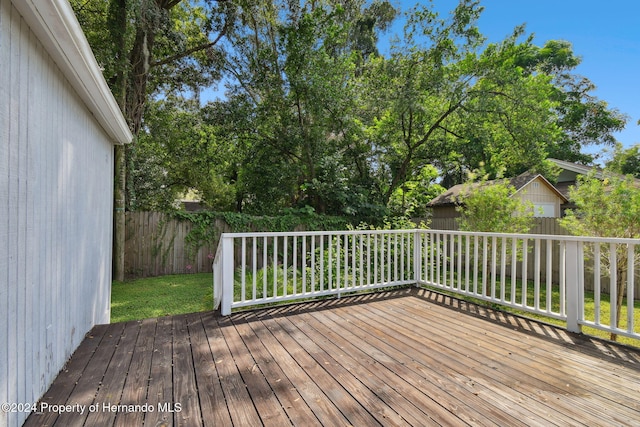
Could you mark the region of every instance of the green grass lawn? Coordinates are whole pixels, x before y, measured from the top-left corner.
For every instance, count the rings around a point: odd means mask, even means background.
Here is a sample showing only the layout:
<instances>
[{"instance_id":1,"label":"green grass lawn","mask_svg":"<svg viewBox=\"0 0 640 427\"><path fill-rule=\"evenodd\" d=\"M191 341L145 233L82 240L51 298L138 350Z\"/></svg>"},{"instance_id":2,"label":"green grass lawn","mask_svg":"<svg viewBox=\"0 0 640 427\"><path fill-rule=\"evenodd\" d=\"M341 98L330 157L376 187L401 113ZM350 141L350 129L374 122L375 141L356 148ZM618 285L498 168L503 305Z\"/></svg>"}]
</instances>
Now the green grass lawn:
<instances>
[{"instance_id":1,"label":"green grass lawn","mask_svg":"<svg viewBox=\"0 0 640 427\"><path fill-rule=\"evenodd\" d=\"M170 315L182 314L212 310L213 305L212 288L212 273L207 273L196 274L173 275L139 279L122 282L113 282L111 300L111 323Z\"/></svg>"}]
</instances>

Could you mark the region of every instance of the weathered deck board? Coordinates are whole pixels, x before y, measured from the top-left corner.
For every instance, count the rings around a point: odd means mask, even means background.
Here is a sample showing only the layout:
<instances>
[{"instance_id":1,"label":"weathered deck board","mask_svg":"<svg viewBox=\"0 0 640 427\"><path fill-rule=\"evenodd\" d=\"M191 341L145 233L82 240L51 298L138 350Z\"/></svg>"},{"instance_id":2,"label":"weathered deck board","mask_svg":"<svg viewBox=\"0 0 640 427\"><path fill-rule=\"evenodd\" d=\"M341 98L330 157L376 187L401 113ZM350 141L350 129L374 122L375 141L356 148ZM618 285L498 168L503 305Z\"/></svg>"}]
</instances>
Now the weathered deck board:
<instances>
[{"instance_id":1,"label":"weathered deck board","mask_svg":"<svg viewBox=\"0 0 640 427\"><path fill-rule=\"evenodd\" d=\"M72 371L70 368L66 371L79 378L69 394L65 391L63 394L69 397L65 400L59 399L58 396L54 396L50 399L52 403L56 403L73 402L73 404L83 405L87 406L93 403L96 395L102 387L102 383L105 378L106 372L122 338L137 332L134 324L130 323L128 331L125 324L114 324L109 326L99 345L91 355L84 369L80 373ZM75 411L70 411L61 414L57 421L60 425L71 426L83 426L89 414L87 410L82 413ZM104 411L96 411L97 415ZM123 373L113 373L122 376Z\"/></svg>"},{"instance_id":2,"label":"weathered deck board","mask_svg":"<svg viewBox=\"0 0 640 427\"><path fill-rule=\"evenodd\" d=\"M548 325L494 311L425 290L415 288L239 313L221 319L211 312L96 327L79 348L42 400L46 404L95 405L96 411L79 414L76 410L58 416L50 410L32 414L24 425L152 425L216 426L225 425L309 426L316 425L508 425L513 426L586 425L640 425L640 351L604 341L576 335ZM103 412L102 405L149 405L153 410Z\"/></svg>"},{"instance_id":3,"label":"weathered deck board","mask_svg":"<svg viewBox=\"0 0 640 427\"><path fill-rule=\"evenodd\" d=\"M610 421L617 422L636 415L639 409L634 396L640 383L640 377L632 374L628 379L636 381L635 391L628 389L623 385L610 382L611 372L602 373L600 369L595 369L572 348L568 347L565 351L553 353L541 351L533 345L527 344L527 340L516 340L510 330L504 330L494 333L472 324L463 328L458 324L450 323L451 331L447 331L447 335L453 334L457 336L468 333L468 337L460 343L460 350L465 349L470 354L479 346L492 355L490 370L483 369L487 376L494 379L502 378L504 384L512 390L517 390L524 394L530 393L530 385L536 386L537 395L531 397L539 400L541 404L549 406L547 402L557 400L547 411L561 409L558 413L571 415L571 420L580 417L587 421L589 417L594 423L602 419L601 409L588 404L583 397L589 395L593 382L598 381L601 385L599 394L610 401L615 413L623 418ZM581 365L566 364L566 358L581 359ZM560 369L574 380L570 383L564 382L565 375L557 375ZM446 319L442 318L440 324L447 324ZM518 378L520 382L514 383L513 378ZM501 361L506 359L513 364ZM447 336L440 335L441 340Z\"/></svg>"},{"instance_id":4,"label":"weathered deck board","mask_svg":"<svg viewBox=\"0 0 640 427\"><path fill-rule=\"evenodd\" d=\"M147 401L138 402L139 404L150 403L155 406L159 402L172 402L172 394L173 386L172 382L173 340L173 331L171 318L159 318L156 327L156 334L153 347L153 351L148 381ZM173 421L173 414L157 410L154 412L143 412L145 424L152 425L170 425ZM125 404L134 404L137 402L122 402Z\"/></svg>"},{"instance_id":5,"label":"weathered deck board","mask_svg":"<svg viewBox=\"0 0 640 427\"><path fill-rule=\"evenodd\" d=\"M130 366L123 389L121 401L124 404L134 404L146 399L148 389L149 375L154 349L154 344L156 333L156 319L145 319L142 323L139 332L137 341L134 348ZM121 412L116 414L116 419L115 426L120 426L124 427L138 425L142 425L145 415L141 412Z\"/></svg>"},{"instance_id":6,"label":"weathered deck board","mask_svg":"<svg viewBox=\"0 0 640 427\"><path fill-rule=\"evenodd\" d=\"M190 319L189 330L193 343L193 357L202 413L208 415L203 420L203 425L214 427L228 425L232 424L229 412L226 407L224 395L220 381L215 361L219 358L219 354L213 354L207 337L207 330L214 331L218 329L217 323L213 322L200 321L199 316L195 315Z\"/></svg>"}]
</instances>

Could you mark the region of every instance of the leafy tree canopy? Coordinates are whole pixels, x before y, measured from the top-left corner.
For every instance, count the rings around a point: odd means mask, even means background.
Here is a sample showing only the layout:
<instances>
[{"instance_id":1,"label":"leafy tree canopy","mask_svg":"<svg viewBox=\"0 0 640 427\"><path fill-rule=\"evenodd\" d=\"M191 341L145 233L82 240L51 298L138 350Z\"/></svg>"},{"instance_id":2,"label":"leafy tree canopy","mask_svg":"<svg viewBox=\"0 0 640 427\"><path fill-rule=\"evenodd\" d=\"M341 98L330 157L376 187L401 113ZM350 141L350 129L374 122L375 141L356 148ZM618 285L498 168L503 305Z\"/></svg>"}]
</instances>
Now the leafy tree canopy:
<instances>
[{"instance_id":1,"label":"leafy tree canopy","mask_svg":"<svg viewBox=\"0 0 640 427\"><path fill-rule=\"evenodd\" d=\"M307 1L273 0L103 0L95 1L71 0L109 83L139 141L127 154L129 209L169 208L172 198L191 188L213 208L251 213L273 213L292 208L364 219L382 217L390 211L421 215L426 199L440 188L463 182L468 172L484 165L489 179L502 172L511 177L531 168L544 169L545 157L589 163L592 159L581 151L586 145L609 146L614 143L612 133L624 127L626 118L592 95L594 84L573 72L580 61L568 42L552 40L538 47L521 26L499 43L487 43L476 23L483 9L478 0L461 0L451 13L442 17L428 3L405 11L407 26L383 56L378 50L378 40L401 13L389 0L321 0ZM202 105L198 96L205 87L225 84L225 99Z\"/></svg>"},{"instance_id":2,"label":"leafy tree canopy","mask_svg":"<svg viewBox=\"0 0 640 427\"><path fill-rule=\"evenodd\" d=\"M559 220L560 224L575 235L606 237L635 238L640 238L640 184L630 176L624 177L605 170L603 179L596 178L594 169L589 175L579 176L577 186L570 188L570 200L576 205L576 209L567 211L566 216Z\"/></svg>"},{"instance_id":3,"label":"leafy tree canopy","mask_svg":"<svg viewBox=\"0 0 640 427\"><path fill-rule=\"evenodd\" d=\"M630 175L636 178L640 179L640 143L627 149L624 149L621 144L617 143L613 153L613 157L607 164L607 168L614 172L625 175Z\"/></svg>"}]
</instances>

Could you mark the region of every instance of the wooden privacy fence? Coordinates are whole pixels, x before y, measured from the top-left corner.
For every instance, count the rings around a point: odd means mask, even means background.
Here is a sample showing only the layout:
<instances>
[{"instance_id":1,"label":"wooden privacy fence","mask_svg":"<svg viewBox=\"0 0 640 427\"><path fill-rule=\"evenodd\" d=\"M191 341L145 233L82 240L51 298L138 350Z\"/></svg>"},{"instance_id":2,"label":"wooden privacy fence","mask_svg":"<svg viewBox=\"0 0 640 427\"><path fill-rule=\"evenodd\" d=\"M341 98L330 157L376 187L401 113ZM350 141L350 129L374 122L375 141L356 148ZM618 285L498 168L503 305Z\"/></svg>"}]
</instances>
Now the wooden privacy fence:
<instances>
[{"instance_id":1,"label":"wooden privacy fence","mask_svg":"<svg viewBox=\"0 0 640 427\"><path fill-rule=\"evenodd\" d=\"M231 231L230 226L222 219L216 220L215 231L210 242L199 248L190 247L187 241L187 237L192 229L192 224L187 221L179 221L166 214L157 212L127 212L126 217L125 270L127 278L132 278L176 274L212 272L213 257L215 253L220 234ZM554 218L539 218L536 225L530 233L539 234L566 235ZM442 230L457 230L456 220L452 218L437 218L431 220L430 228Z\"/></svg>"},{"instance_id":2,"label":"wooden privacy fence","mask_svg":"<svg viewBox=\"0 0 640 427\"><path fill-rule=\"evenodd\" d=\"M127 212L126 218L125 267L126 277L131 278L175 274L212 272L213 258L220 233L231 231L230 227L221 219L216 220L215 232L212 241L199 248L192 247L187 241L187 237L192 228L192 224L187 221L179 221L163 213L155 212Z\"/></svg>"},{"instance_id":3,"label":"wooden privacy fence","mask_svg":"<svg viewBox=\"0 0 640 427\"><path fill-rule=\"evenodd\" d=\"M205 273L212 272L213 260L221 233L231 232L232 228L222 219L216 219L212 228L211 239L197 247L188 241L189 234L192 230L193 226L189 221L176 219L164 213L156 212L126 212L125 270L127 279L174 274ZM299 231L305 227L298 226L295 231Z\"/></svg>"}]
</instances>

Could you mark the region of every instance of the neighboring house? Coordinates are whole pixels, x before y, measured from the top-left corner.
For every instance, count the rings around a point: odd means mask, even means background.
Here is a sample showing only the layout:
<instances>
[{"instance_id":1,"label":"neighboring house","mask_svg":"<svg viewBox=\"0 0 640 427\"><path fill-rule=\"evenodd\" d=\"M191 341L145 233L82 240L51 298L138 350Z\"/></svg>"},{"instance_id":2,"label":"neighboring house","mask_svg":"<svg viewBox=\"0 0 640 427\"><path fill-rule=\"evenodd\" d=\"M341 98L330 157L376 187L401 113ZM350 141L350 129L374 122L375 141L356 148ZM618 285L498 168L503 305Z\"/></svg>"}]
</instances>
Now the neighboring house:
<instances>
[{"instance_id":1,"label":"neighboring house","mask_svg":"<svg viewBox=\"0 0 640 427\"><path fill-rule=\"evenodd\" d=\"M586 175L594 169L592 166L587 166L575 163L549 158L548 160L552 162L561 169L554 185L558 191L562 193L567 200L568 201L561 206L562 214L567 209L571 209L576 207L570 201L569 193L570 187L576 184L578 175ZM596 178L602 178L602 169L595 168L595 174Z\"/></svg>"},{"instance_id":2,"label":"neighboring house","mask_svg":"<svg viewBox=\"0 0 640 427\"><path fill-rule=\"evenodd\" d=\"M0 426L16 427L22 424L29 414L29 403L37 402L94 325L109 322L112 252L114 144L129 143L132 137L67 0L0 0L0 326L0 402L18 404L15 411L0 411Z\"/></svg>"},{"instance_id":3,"label":"neighboring house","mask_svg":"<svg viewBox=\"0 0 640 427\"><path fill-rule=\"evenodd\" d=\"M586 175L593 171L596 179L603 179L604 175L604 171L600 168L573 163L550 158L547 160L550 160L560 168L560 172L554 186L563 194L568 201L561 206L563 216L566 209L574 209L576 206L571 201L569 195L570 187L576 185L579 175ZM640 188L640 179L634 178L635 185ZM624 175L617 175L622 178Z\"/></svg>"},{"instance_id":4,"label":"neighboring house","mask_svg":"<svg viewBox=\"0 0 640 427\"><path fill-rule=\"evenodd\" d=\"M602 178L602 170L594 167L550 158L546 159L550 161L560 168L560 173L556 180L556 187L560 187L560 184L567 185L572 185L576 183L578 175L586 175L595 168L595 176L598 178Z\"/></svg>"},{"instance_id":5,"label":"neighboring house","mask_svg":"<svg viewBox=\"0 0 640 427\"><path fill-rule=\"evenodd\" d=\"M539 174L534 174L530 172L526 172L514 178L507 179L516 190L512 197L517 197L525 201L529 201L534 205L534 217L560 217L561 213L561 205L567 202L566 197L559 191L545 178ZM456 218L461 215L455 209L459 205L458 198L467 186L466 184L459 184L449 189L428 203L428 207L432 209L433 219L442 218ZM497 181L489 181L484 185L491 185L491 183Z\"/></svg>"}]
</instances>

